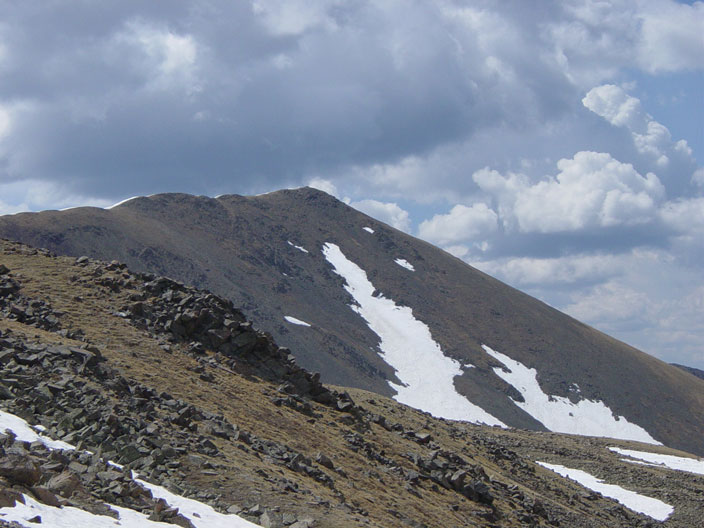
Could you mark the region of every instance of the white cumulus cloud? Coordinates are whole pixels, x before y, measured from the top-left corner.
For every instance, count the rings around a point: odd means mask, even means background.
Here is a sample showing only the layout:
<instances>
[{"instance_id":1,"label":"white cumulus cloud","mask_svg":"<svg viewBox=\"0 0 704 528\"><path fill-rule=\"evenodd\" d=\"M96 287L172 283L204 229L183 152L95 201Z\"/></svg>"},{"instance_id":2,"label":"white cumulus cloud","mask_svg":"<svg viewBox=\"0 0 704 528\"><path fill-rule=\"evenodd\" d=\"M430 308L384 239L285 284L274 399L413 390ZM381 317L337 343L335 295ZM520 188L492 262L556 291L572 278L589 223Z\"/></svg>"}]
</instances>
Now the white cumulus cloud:
<instances>
[{"instance_id":1,"label":"white cumulus cloud","mask_svg":"<svg viewBox=\"0 0 704 528\"><path fill-rule=\"evenodd\" d=\"M500 277L510 283L523 287L550 284L576 284L588 281L602 281L623 271L623 261L620 257L613 255L573 255L565 257L549 258L525 257L509 258L482 262L473 260L471 264L491 275Z\"/></svg>"},{"instance_id":2,"label":"white cumulus cloud","mask_svg":"<svg viewBox=\"0 0 704 528\"><path fill-rule=\"evenodd\" d=\"M562 159L557 164L560 173L534 184L524 175L512 173L505 176L493 170L483 169L474 173L473 178L480 188L489 194L498 202L501 219L505 226L524 232L553 233L580 230L586 228L641 224L651 220L664 193L664 188L655 174L640 175L632 166L614 159L608 153L579 152L571 159Z\"/></svg>"},{"instance_id":3,"label":"white cumulus cloud","mask_svg":"<svg viewBox=\"0 0 704 528\"><path fill-rule=\"evenodd\" d=\"M442 246L452 245L459 242L485 239L497 230L498 218L497 213L483 203L476 203L469 206L459 204L455 205L448 214L440 214L422 222L419 227L419 237ZM457 247L453 254L458 254Z\"/></svg>"},{"instance_id":4,"label":"white cumulus cloud","mask_svg":"<svg viewBox=\"0 0 704 528\"><path fill-rule=\"evenodd\" d=\"M639 17L642 22L637 57L640 67L649 73L671 72L685 70L692 70L704 67L704 39L702 35L704 31L704 2L698 1L691 5L669 1L652 1L647 3Z\"/></svg>"},{"instance_id":5,"label":"white cumulus cloud","mask_svg":"<svg viewBox=\"0 0 704 528\"><path fill-rule=\"evenodd\" d=\"M645 117L642 112L640 100L627 94L621 87L611 84L606 84L591 89L585 96L582 101L585 107L608 121L615 126L626 126L630 129L641 129L646 122Z\"/></svg>"},{"instance_id":6,"label":"white cumulus cloud","mask_svg":"<svg viewBox=\"0 0 704 528\"><path fill-rule=\"evenodd\" d=\"M582 100L584 106L616 127L622 127L630 131L634 146L638 152L647 156L656 163L657 167L666 167L673 157L693 164L692 151L685 140L674 141L668 128L657 121L644 111L639 99L627 94L623 88L612 84L605 84L591 89Z\"/></svg>"},{"instance_id":7,"label":"white cumulus cloud","mask_svg":"<svg viewBox=\"0 0 704 528\"><path fill-rule=\"evenodd\" d=\"M335 185L331 181L321 178L317 177L310 180L307 185L312 188L322 191L332 196L338 197L338 191Z\"/></svg>"},{"instance_id":8,"label":"white cumulus cloud","mask_svg":"<svg viewBox=\"0 0 704 528\"><path fill-rule=\"evenodd\" d=\"M336 25L333 18L329 15L329 11L342 3L338 0L253 0L252 5L253 13L258 17L271 34L279 36L295 36L317 27L332 29Z\"/></svg>"},{"instance_id":9,"label":"white cumulus cloud","mask_svg":"<svg viewBox=\"0 0 704 528\"><path fill-rule=\"evenodd\" d=\"M10 113L0 104L0 140L2 140L9 132L11 121L10 117Z\"/></svg>"},{"instance_id":10,"label":"white cumulus cloud","mask_svg":"<svg viewBox=\"0 0 704 528\"><path fill-rule=\"evenodd\" d=\"M196 75L197 47L195 39L192 35L186 34L182 35L140 22L129 22L124 32L117 35L116 41L134 45L141 51L145 60L141 61L142 70L149 79L148 86L154 89L166 89L176 87L180 87L191 93L200 89ZM134 64L140 64L139 60Z\"/></svg>"},{"instance_id":11,"label":"white cumulus cloud","mask_svg":"<svg viewBox=\"0 0 704 528\"><path fill-rule=\"evenodd\" d=\"M370 216L388 224L395 228L405 232L409 232L411 223L409 213L395 203L391 203L383 202L371 199L366 199L349 203L350 206Z\"/></svg>"}]
</instances>

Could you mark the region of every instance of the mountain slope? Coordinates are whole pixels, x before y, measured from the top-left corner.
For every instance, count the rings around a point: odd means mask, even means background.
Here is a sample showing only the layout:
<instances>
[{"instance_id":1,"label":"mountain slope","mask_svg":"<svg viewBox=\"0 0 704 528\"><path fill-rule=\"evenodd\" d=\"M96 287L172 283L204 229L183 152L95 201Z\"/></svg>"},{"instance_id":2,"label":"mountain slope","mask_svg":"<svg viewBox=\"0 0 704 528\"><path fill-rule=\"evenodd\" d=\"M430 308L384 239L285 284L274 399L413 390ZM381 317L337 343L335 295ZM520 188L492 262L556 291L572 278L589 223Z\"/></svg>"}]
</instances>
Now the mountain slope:
<instances>
[{"instance_id":1,"label":"mountain slope","mask_svg":"<svg viewBox=\"0 0 704 528\"><path fill-rule=\"evenodd\" d=\"M265 526L304 528L350 527L571 526L648 526L653 520L537 465L535 461L584 470L609 483L672 507L664 526L685 527L696 524L704 485L696 474L620 461L625 455L609 450L611 446L693 459L670 449L628 442L495 428L437 419L387 398L359 390L350 390L350 395L320 384L316 377L300 369L268 336L255 329L227 300L164 278L135 274L121 264L59 257L15 243L0 241L0 424L5 424L7 411L43 428L43 435L76 445L75 451L48 452L38 441L22 441L0 431L0 527L11 513L26 527L37 525L36 511L17 512L17 500L42 502L42 524L51 525L48 513L59 516L73 507L105 519L118 514L105 504L119 506L122 527L128 511L161 522L200 528L215 526L185 507L174 512L172 497L160 503L158 485ZM106 463L107 459L124 465L122 471ZM142 484L136 481L131 469L141 474Z\"/></svg>"},{"instance_id":2,"label":"mountain slope","mask_svg":"<svg viewBox=\"0 0 704 528\"><path fill-rule=\"evenodd\" d=\"M0 235L66 254L124 261L133 269L167 275L228 297L281 344L293 350L300 365L320 373L325 382L369 390L392 397L395 387L414 386L384 348L389 340L380 329L396 323L377 310L377 323L362 317L360 300L351 293L350 281L323 252L327 244L338 248L346 267L364 272L370 310L383 298L398 306L410 307L413 318L422 324L449 362L441 390L458 393L499 422L520 428L569 431L586 422L595 426L582 432L656 441L699 454L704 453L704 381L603 334L486 275L438 249L368 217L320 191L299 188L253 197L229 195L214 199L173 193L133 199L109 210L87 208L0 217ZM523 385L510 376L522 371ZM400 343L402 350L413 350L413 343ZM543 422L553 416L563 417L550 425ZM395 329L395 336L407 334L405 327ZM632 433L622 436L623 425ZM466 419L483 419L469 414Z\"/></svg>"}]
</instances>

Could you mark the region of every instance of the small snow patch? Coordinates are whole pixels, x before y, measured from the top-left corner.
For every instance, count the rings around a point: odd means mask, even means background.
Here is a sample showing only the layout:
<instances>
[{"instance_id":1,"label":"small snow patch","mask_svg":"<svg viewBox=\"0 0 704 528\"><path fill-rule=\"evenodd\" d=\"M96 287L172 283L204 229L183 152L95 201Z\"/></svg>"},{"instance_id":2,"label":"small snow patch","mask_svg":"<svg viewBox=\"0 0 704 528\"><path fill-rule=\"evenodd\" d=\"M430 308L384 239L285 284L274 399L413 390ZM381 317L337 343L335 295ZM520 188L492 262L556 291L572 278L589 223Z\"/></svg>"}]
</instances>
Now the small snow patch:
<instances>
[{"instance_id":1,"label":"small snow patch","mask_svg":"<svg viewBox=\"0 0 704 528\"><path fill-rule=\"evenodd\" d=\"M491 425L504 425L503 423L458 393L454 385L454 378L463 374L460 362L446 356L438 344L434 341L427 325L414 317L411 307L397 305L394 301L378 293L364 270L345 256L337 245L327 242L323 247L323 253L335 272L345 280L345 289L356 302L349 307L363 318L371 330L380 337L379 349L382 359L395 369L400 384L388 383L398 393L393 397L399 402L430 413L437 417L474 422L481 422Z\"/></svg>"},{"instance_id":2,"label":"small snow patch","mask_svg":"<svg viewBox=\"0 0 704 528\"><path fill-rule=\"evenodd\" d=\"M115 208L132 200L138 198L140 198L140 196L135 196L128 198L105 208L105 209L109 210Z\"/></svg>"},{"instance_id":3,"label":"small snow patch","mask_svg":"<svg viewBox=\"0 0 704 528\"><path fill-rule=\"evenodd\" d=\"M411 271L415 271L414 266L407 261L408 260L397 258L394 262L400 266L407 269Z\"/></svg>"},{"instance_id":4,"label":"small snow patch","mask_svg":"<svg viewBox=\"0 0 704 528\"><path fill-rule=\"evenodd\" d=\"M623 461L631 463L643 463L654 466L663 466L670 469L704 475L704 460L646 452L642 451L625 449L610 446L610 450L624 456L630 457L638 460L620 459Z\"/></svg>"},{"instance_id":5,"label":"small snow patch","mask_svg":"<svg viewBox=\"0 0 704 528\"><path fill-rule=\"evenodd\" d=\"M306 249L300 246L296 245L290 241L287 241L288 244L293 247L305 253L310 253Z\"/></svg>"},{"instance_id":6,"label":"small snow patch","mask_svg":"<svg viewBox=\"0 0 704 528\"><path fill-rule=\"evenodd\" d=\"M14 507L0 508L0 518L7 522L16 522L23 526L33 526L35 523L24 524L37 515L41 517L43 525L55 528L70 528L86 526L97 528L148 528L168 527L173 525L148 520L146 515L130 509L108 504L110 508L118 512L119 520L103 515L98 515L76 508L67 506L59 508L44 505L23 494L25 505L18 501ZM196 528L259 528L259 526L233 514L221 514L206 504L174 494L162 487L137 479L138 475L131 473L138 484L150 490L155 498L164 498L170 506L179 508L180 513L189 519ZM9 430L15 434L18 440L32 442L39 440L49 449L75 449L75 447L65 442L53 440L37 433L34 429L41 429L41 425L32 427L23 419L10 413L0 410L0 433ZM107 460L106 464L119 468L123 466Z\"/></svg>"},{"instance_id":7,"label":"small snow patch","mask_svg":"<svg viewBox=\"0 0 704 528\"><path fill-rule=\"evenodd\" d=\"M25 442L30 442L41 441L48 449L71 450L76 449L72 445L62 441L54 440L38 433L35 430L43 431L43 427L39 425L33 428L23 419L7 412L0 410L0 432L7 430L12 431L16 436L17 440Z\"/></svg>"},{"instance_id":8,"label":"small snow patch","mask_svg":"<svg viewBox=\"0 0 704 528\"><path fill-rule=\"evenodd\" d=\"M371 234L374 234L375 231L370 227L366 226L367 227L363 227L364 230Z\"/></svg>"},{"instance_id":9,"label":"small snow patch","mask_svg":"<svg viewBox=\"0 0 704 528\"><path fill-rule=\"evenodd\" d=\"M141 480L137 480L138 483L150 491L154 497L163 499L172 507L178 508L179 512L189 519L196 528L254 528L260 526L233 514L223 514L218 512L210 506L201 502L181 496L173 494L164 488Z\"/></svg>"},{"instance_id":10,"label":"small snow patch","mask_svg":"<svg viewBox=\"0 0 704 528\"><path fill-rule=\"evenodd\" d=\"M119 521L109 516L93 514L72 506L54 507L40 503L27 495L23 495L24 503L17 501L15 506L0 508L0 518L7 523L14 522L23 527L34 526L36 521L29 521L37 516L41 518L41 526L48 526L56 528L88 527L95 528L112 528L116 527L129 528L164 528L172 525L148 520L147 515L128 509L110 505L111 508L119 513Z\"/></svg>"},{"instance_id":11,"label":"small snow patch","mask_svg":"<svg viewBox=\"0 0 704 528\"><path fill-rule=\"evenodd\" d=\"M626 507L636 512L644 514L658 521L664 521L671 515L674 510L672 506L657 499L645 496L616 485L604 483L604 481L584 471L570 468L556 464L551 464L543 462L535 462L538 464L552 471L577 482L583 486L610 498L614 499Z\"/></svg>"},{"instance_id":12,"label":"small snow patch","mask_svg":"<svg viewBox=\"0 0 704 528\"><path fill-rule=\"evenodd\" d=\"M524 397L524 402L513 401L514 403L543 424L548 429L556 432L633 440L653 444L659 444L646 430L635 424L631 423L623 416L614 417L613 411L601 401L584 399L575 404L565 397L545 394L537 381L537 370L527 367L521 363L482 344L483 350L509 368L508 372L501 368L494 368L494 372L505 381L514 386Z\"/></svg>"},{"instance_id":13,"label":"small snow patch","mask_svg":"<svg viewBox=\"0 0 704 528\"><path fill-rule=\"evenodd\" d=\"M289 323L301 326L309 327L312 326L308 323L299 319L295 318L291 316L284 316L284 319Z\"/></svg>"}]
</instances>

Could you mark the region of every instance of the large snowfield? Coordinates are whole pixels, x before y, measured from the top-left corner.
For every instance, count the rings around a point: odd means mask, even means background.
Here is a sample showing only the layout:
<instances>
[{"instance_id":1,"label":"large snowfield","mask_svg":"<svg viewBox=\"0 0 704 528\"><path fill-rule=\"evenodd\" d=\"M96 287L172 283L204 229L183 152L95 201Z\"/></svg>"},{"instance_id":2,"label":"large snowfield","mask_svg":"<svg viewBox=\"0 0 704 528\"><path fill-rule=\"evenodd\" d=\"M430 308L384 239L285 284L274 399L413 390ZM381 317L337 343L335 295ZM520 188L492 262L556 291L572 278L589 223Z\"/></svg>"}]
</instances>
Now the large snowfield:
<instances>
[{"instance_id":1,"label":"large snowfield","mask_svg":"<svg viewBox=\"0 0 704 528\"><path fill-rule=\"evenodd\" d=\"M509 371L499 368L494 368L495 373L518 390L524 398L524 402L513 402L549 429L556 432L631 440L660 445L649 433L639 426L630 422L621 416L615 417L611 409L602 402L584 399L575 404L565 397L546 394L541 388L537 380L537 371L482 344L485 351L504 365Z\"/></svg>"},{"instance_id":2,"label":"large snowfield","mask_svg":"<svg viewBox=\"0 0 704 528\"><path fill-rule=\"evenodd\" d=\"M352 296L356 303L349 306L361 316L380 339L380 356L395 369L401 384L389 383L397 392L393 399L443 418L485 423L491 425L504 425L501 421L467 400L454 389L454 377L463 374L459 362L445 356L438 343L434 341L427 325L414 317L411 307L399 306L391 299L379 294L363 269L348 259L337 245L327 242L323 247L323 253L334 269L346 282L345 288ZM495 373L518 390L526 401L514 403L552 431L565 433L623 439L659 444L647 431L621 416L616 416L603 402L584 399L575 404L567 398L546 394L537 382L537 371L483 344L484 351L505 365L506 369L494 368Z\"/></svg>"},{"instance_id":3,"label":"large snowfield","mask_svg":"<svg viewBox=\"0 0 704 528\"><path fill-rule=\"evenodd\" d=\"M367 322L370 329L378 335L380 340L379 348L381 357L394 369L401 384L389 383L398 393L393 398L402 403L427 412L437 417L496 425L505 424L462 396L454 389L454 377L463 374L459 362L445 356L439 345L434 341L427 325L415 318L410 307L397 305L393 300L382 295L374 296L375 287L368 279L365 271L348 259L337 245L327 242L323 247L323 253L334 269L346 282L345 288L352 296L356 304L349 306Z\"/></svg>"},{"instance_id":4,"label":"large snowfield","mask_svg":"<svg viewBox=\"0 0 704 528\"><path fill-rule=\"evenodd\" d=\"M0 508L0 519L9 522L15 522L28 528L35 528L39 524L28 521L38 515L41 517L41 525L53 528L76 528L80 527L101 528L111 528L115 527L130 528L173 527L173 524L150 521L146 515L136 511L113 505L107 505L113 510L118 511L119 519L91 513L77 508L69 507L57 508L40 503L28 496L24 495L25 504L17 502L15 506ZM256 528L260 526L233 514L221 514L208 505L197 501L173 494L164 488L141 480L135 480L141 485L150 490L155 498L163 498L171 506L179 508L179 512L189 519L196 528ZM10 413L0 410L0 432L11 430L20 441L41 441L48 449L76 449L72 445L51 439L35 431L25 420Z\"/></svg>"},{"instance_id":5,"label":"large snowfield","mask_svg":"<svg viewBox=\"0 0 704 528\"><path fill-rule=\"evenodd\" d=\"M660 521L664 521L671 515L674 510L672 506L657 499L645 496L612 484L608 484L587 472L581 470L569 468L561 465L542 462L535 462L538 464L552 471L577 482L583 486L607 497L612 498L631 510L644 514L652 518Z\"/></svg>"}]
</instances>

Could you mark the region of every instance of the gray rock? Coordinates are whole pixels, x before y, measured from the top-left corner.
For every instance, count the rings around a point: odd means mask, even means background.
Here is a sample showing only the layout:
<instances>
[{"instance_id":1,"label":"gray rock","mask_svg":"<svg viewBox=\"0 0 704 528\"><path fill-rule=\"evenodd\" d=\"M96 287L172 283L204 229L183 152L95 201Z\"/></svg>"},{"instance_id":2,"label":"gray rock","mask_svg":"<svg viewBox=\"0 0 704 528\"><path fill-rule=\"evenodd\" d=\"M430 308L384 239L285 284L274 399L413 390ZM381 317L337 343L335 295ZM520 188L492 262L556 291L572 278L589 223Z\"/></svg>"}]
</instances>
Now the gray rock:
<instances>
[{"instance_id":1,"label":"gray rock","mask_svg":"<svg viewBox=\"0 0 704 528\"><path fill-rule=\"evenodd\" d=\"M15 507L17 501L21 503L25 505L24 499L21 492L11 489L4 488L6 489L0 489L0 508L10 507L9 508Z\"/></svg>"},{"instance_id":2,"label":"gray rock","mask_svg":"<svg viewBox=\"0 0 704 528\"><path fill-rule=\"evenodd\" d=\"M41 472L37 463L28 456L8 452L4 458L0 461L0 476L6 477L10 482L27 485L33 485L38 482L41 477Z\"/></svg>"},{"instance_id":3,"label":"gray rock","mask_svg":"<svg viewBox=\"0 0 704 528\"><path fill-rule=\"evenodd\" d=\"M259 524L264 528L283 528L284 524L283 523L282 515L274 512L266 511L259 517Z\"/></svg>"},{"instance_id":4,"label":"gray rock","mask_svg":"<svg viewBox=\"0 0 704 528\"><path fill-rule=\"evenodd\" d=\"M299 520L291 525L290 524L290 528L313 528L315 524L315 520L308 518L300 520Z\"/></svg>"},{"instance_id":5,"label":"gray rock","mask_svg":"<svg viewBox=\"0 0 704 528\"><path fill-rule=\"evenodd\" d=\"M80 485L80 480L76 475L68 471L65 471L51 478L46 484L46 488L53 492L57 493L63 497L69 498Z\"/></svg>"},{"instance_id":6,"label":"gray rock","mask_svg":"<svg viewBox=\"0 0 704 528\"><path fill-rule=\"evenodd\" d=\"M335 470L335 468L334 464L330 458L324 454L320 452L316 455L316 461L321 465L331 470Z\"/></svg>"},{"instance_id":7,"label":"gray rock","mask_svg":"<svg viewBox=\"0 0 704 528\"><path fill-rule=\"evenodd\" d=\"M41 502L47 505L54 507L60 507L61 503L54 493L48 489L44 487L32 487L31 490L35 497Z\"/></svg>"}]
</instances>

